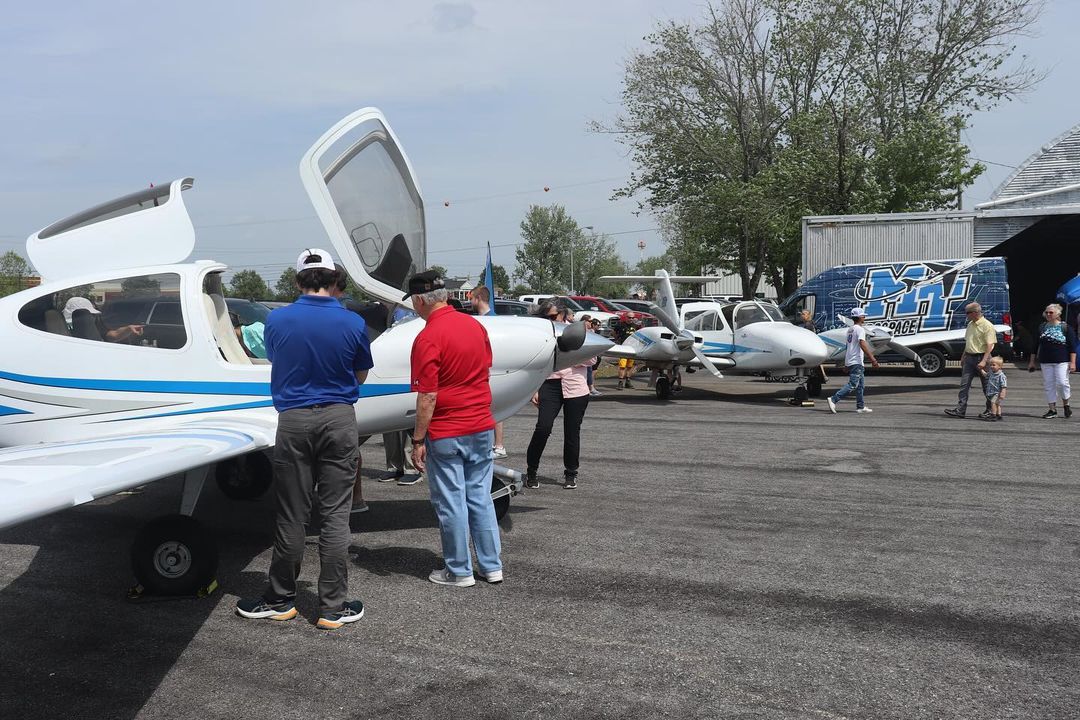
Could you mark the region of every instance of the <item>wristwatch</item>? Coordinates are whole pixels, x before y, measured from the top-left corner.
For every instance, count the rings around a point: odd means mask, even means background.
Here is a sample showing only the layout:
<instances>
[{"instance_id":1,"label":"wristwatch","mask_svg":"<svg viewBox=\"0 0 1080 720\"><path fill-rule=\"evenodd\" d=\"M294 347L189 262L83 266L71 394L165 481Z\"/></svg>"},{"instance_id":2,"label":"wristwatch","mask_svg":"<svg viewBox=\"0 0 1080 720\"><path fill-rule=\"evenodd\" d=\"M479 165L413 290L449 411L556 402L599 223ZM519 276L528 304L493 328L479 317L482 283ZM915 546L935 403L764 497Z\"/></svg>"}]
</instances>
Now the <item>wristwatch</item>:
<instances>
[{"instance_id":1,"label":"wristwatch","mask_svg":"<svg viewBox=\"0 0 1080 720\"><path fill-rule=\"evenodd\" d=\"M410 437L411 442L415 445L423 443L425 439L423 438Z\"/></svg>"}]
</instances>

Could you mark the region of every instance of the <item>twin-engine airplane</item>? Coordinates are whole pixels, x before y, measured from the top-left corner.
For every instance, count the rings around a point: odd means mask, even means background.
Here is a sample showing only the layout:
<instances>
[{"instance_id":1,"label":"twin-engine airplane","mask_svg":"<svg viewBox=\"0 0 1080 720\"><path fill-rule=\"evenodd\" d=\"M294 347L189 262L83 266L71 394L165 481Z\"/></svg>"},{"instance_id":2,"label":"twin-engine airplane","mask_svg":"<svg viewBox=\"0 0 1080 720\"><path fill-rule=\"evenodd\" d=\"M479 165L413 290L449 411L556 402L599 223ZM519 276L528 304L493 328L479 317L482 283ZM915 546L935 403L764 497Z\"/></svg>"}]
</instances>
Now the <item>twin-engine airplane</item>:
<instances>
[{"instance_id":1,"label":"twin-engine airplane","mask_svg":"<svg viewBox=\"0 0 1080 720\"><path fill-rule=\"evenodd\" d=\"M207 261L186 263L196 239L181 193L193 184L189 177L122 197L52 224L27 239L28 254L44 280L40 286L0 299L0 447L0 524L1 528L167 477L183 476L180 512L149 523L138 534L132 553L136 578L149 592L186 595L212 582L216 570L217 546L191 516L211 468L229 495L256 495L270 484L269 466L258 453L274 445L277 416L270 397L270 365L245 353L230 320L222 289L223 264ZM305 154L299 167L303 184L340 260L367 295L400 304L407 277L426 267L425 217L421 193L411 166L381 112L367 107L340 121ZM490 377L495 417L503 420L525 405L550 372L603 353L612 343L576 324L567 326L535 318L479 317L489 333L494 359ZM358 434L374 434L412 428L416 396L410 392L410 349L424 321L415 319L396 324L372 342L374 364L355 407ZM521 475L501 468L493 485L497 511L504 514Z\"/></svg>"},{"instance_id":2,"label":"twin-engine airplane","mask_svg":"<svg viewBox=\"0 0 1080 720\"><path fill-rule=\"evenodd\" d=\"M815 333L788 323L774 305L753 300L726 304L711 302L687 303L677 310L671 282L704 283L716 278L671 276L664 270L657 270L655 276L603 276L600 280L657 285L658 294L656 315L661 319L661 326L639 328L621 345L611 349L609 355L635 358L649 368L666 371L677 365L701 365L717 377L722 377L722 372L759 375L780 379L790 378L806 382L809 371L821 364L829 354L825 344ZM670 397L671 389L668 379L661 375L657 378L656 393L661 400Z\"/></svg>"}]
</instances>

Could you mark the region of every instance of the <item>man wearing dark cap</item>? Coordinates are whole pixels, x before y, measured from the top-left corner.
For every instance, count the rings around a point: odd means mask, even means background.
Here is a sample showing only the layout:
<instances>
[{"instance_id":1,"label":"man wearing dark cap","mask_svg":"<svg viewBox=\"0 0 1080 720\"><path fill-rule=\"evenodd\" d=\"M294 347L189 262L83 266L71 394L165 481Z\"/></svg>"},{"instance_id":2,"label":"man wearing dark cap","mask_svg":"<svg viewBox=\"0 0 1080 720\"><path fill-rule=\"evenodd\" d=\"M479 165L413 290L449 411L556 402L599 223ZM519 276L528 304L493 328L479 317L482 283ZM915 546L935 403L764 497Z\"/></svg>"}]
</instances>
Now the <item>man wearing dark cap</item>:
<instances>
[{"instance_id":1,"label":"man wearing dark cap","mask_svg":"<svg viewBox=\"0 0 1080 720\"><path fill-rule=\"evenodd\" d=\"M295 617L296 582L305 548L305 528L315 495L322 523L318 545L321 565L318 587L320 610L318 628L335 629L360 619L365 611L360 600L347 601L348 573L349 519L358 453L354 405L358 399L360 387L373 364L363 319L341 306L331 291L337 280L337 272L329 252L311 248L300 254L296 264L296 283L303 294L292 304L273 311L266 322L265 345L272 364L270 390L279 416L274 452L277 508L276 528L267 587L261 598L241 599L235 609L243 618L285 620Z\"/></svg>"},{"instance_id":2,"label":"man wearing dark cap","mask_svg":"<svg viewBox=\"0 0 1080 720\"><path fill-rule=\"evenodd\" d=\"M417 468L428 475L431 500L439 521L445 568L432 571L428 580L441 585L467 587L475 584L469 545L470 534L476 553L479 576L492 584L503 580L499 531L491 494L493 433L495 422L491 412L490 372L492 353L486 330L474 317L454 310L447 302L449 296L436 272L430 271L410 277L406 298L411 298L413 308L427 323L414 342L411 355L412 390L417 393L416 419L412 439L412 459Z\"/></svg>"}]
</instances>

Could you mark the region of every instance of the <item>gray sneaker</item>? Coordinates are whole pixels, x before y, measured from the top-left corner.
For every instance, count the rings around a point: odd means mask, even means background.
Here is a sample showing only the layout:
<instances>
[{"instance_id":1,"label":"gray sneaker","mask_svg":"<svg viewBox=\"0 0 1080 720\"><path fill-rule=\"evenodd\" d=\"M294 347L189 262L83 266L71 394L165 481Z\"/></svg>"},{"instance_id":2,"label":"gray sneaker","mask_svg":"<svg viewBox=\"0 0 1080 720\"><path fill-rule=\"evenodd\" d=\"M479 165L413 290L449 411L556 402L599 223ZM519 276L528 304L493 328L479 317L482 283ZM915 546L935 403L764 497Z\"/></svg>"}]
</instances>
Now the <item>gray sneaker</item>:
<instances>
[{"instance_id":1,"label":"gray sneaker","mask_svg":"<svg viewBox=\"0 0 1080 720\"><path fill-rule=\"evenodd\" d=\"M428 579L433 583L443 585L458 587L470 587L475 585L475 579L472 575L459 577L452 574L445 568L438 570L433 570L430 574Z\"/></svg>"},{"instance_id":2,"label":"gray sneaker","mask_svg":"<svg viewBox=\"0 0 1080 720\"><path fill-rule=\"evenodd\" d=\"M400 486L409 486L417 484L423 481L424 477L423 473L405 475L400 478L397 483Z\"/></svg>"}]
</instances>

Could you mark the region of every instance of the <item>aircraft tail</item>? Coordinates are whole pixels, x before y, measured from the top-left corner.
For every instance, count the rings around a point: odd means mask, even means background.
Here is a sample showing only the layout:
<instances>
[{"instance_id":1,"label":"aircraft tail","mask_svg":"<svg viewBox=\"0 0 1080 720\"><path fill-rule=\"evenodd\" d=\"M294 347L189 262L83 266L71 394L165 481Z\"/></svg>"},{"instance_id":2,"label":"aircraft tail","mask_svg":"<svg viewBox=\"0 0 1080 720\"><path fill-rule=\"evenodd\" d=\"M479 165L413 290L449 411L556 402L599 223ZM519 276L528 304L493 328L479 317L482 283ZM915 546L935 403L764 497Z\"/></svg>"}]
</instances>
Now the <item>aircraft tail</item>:
<instances>
[{"instance_id":1,"label":"aircraft tail","mask_svg":"<svg viewBox=\"0 0 1080 720\"><path fill-rule=\"evenodd\" d=\"M657 286L657 304L660 311L659 316L662 322L676 334L682 330L682 326L678 319L679 315L672 286L672 282L699 284L716 280L718 278L703 276L670 276L665 269L657 269L654 276L603 276L597 279L602 281L638 283Z\"/></svg>"}]
</instances>

